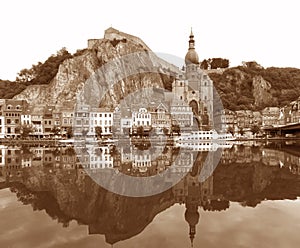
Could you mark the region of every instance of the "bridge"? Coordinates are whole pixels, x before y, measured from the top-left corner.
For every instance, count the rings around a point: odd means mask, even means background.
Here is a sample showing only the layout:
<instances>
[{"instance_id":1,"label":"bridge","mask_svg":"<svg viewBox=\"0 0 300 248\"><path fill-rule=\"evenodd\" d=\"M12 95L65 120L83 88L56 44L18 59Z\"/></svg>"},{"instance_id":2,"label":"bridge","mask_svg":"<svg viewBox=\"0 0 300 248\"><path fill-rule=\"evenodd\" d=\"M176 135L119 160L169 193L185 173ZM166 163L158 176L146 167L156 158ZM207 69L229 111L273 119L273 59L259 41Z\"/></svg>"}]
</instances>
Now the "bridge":
<instances>
[{"instance_id":1,"label":"bridge","mask_svg":"<svg viewBox=\"0 0 300 248\"><path fill-rule=\"evenodd\" d=\"M266 132L268 134L274 136L285 136L288 134L293 135L297 137L300 137L300 123L290 123L290 124L274 126L266 126L261 129Z\"/></svg>"}]
</instances>

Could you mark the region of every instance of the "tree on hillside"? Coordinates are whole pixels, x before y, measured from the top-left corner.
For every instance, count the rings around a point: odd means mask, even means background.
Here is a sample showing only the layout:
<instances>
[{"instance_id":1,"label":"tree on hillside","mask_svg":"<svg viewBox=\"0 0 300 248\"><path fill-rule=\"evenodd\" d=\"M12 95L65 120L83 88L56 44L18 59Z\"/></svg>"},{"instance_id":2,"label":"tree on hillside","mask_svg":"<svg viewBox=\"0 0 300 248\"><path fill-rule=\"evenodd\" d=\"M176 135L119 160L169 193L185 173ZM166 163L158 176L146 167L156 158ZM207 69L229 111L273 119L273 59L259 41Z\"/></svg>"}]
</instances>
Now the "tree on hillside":
<instances>
[{"instance_id":1,"label":"tree on hillside","mask_svg":"<svg viewBox=\"0 0 300 248\"><path fill-rule=\"evenodd\" d=\"M202 69L207 70L209 66L209 64L208 60L205 59L201 62L200 67Z\"/></svg>"},{"instance_id":2,"label":"tree on hillside","mask_svg":"<svg viewBox=\"0 0 300 248\"><path fill-rule=\"evenodd\" d=\"M229 67L229 61L228 59L220 58L210 58L208 59L204 59L201 63L200 68L205 70L210 69L227 68Z\"/></svg>"},{"instance_id":3,"label":"tree on hillside","mask_svg":"<svg viewBox=\"0 0 300 248\"><path fill-rule=\"evenodd\" d=\"M35 65L34 65L29 69L22 69L18 74L17 79L16 77L16 82L20 82L34 84L48 84L54 77L57 74L59 66L64 60L72 57L72 55L67 51L65 47L57 51L56 55L52 55L43 63L39 62Z\"/></svg>"},{"instance_id":4,"label":"tree on hillside","mask_svg":"<svg viewBox=\"0 0 300 248\"><path fill-rule=\"evenodd\" d=\"M229 61L228 59L218 58L213 58L210 63L211 69L224 68L228 68L229 66Z\"/></svg>"}]
</instances>

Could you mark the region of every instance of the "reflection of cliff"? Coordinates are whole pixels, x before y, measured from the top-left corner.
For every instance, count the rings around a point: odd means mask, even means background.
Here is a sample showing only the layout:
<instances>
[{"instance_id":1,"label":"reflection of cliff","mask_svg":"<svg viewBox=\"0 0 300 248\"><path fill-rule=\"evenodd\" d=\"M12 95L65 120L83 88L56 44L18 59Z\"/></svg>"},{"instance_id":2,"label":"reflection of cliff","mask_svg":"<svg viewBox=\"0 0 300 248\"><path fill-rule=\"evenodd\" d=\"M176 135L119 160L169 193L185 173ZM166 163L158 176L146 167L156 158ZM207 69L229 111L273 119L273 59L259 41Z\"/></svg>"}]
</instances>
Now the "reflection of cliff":
<instances>
[{"instance_id":1,"label":"reflection of cliff","mask_svg":"<svg viewBox=\"0 0 300 248\"><path fill-rule=\"evenodd\" d=\"M214 194L222 195L226 199L232 201L243 202L244 205L255 206L263 200L288 199L296 199L296 197L300 195L300 177L292 174L287 168L273 167L267 166L261 163L255 162L247 164L240 164L236 163L228 164L222 164L218 166L214 173Z\"/></svg>"},{"instance_id":2,"label":"reflection of cliff","mask_svg":"<svg viewBox=\"0 0 300 248\"><path fill-rule=\"evenodd\" d=\"M74 219L81 223L89 226L89 233L104 234L108 243L114 243L131 237L141 232L153 219L160 212L171 206L175 203L174 198L170 190L158 195L145 198L130 198L114 194L103 189L86 176L79 170L52 170L40 168L30 168L23 172L23 184L17 183L12 190L16 191L18 198L25 204L32 204L33 208L37 210L45 209L50 216L67 226L69 221Z\"/></svg>"}]
</instances>

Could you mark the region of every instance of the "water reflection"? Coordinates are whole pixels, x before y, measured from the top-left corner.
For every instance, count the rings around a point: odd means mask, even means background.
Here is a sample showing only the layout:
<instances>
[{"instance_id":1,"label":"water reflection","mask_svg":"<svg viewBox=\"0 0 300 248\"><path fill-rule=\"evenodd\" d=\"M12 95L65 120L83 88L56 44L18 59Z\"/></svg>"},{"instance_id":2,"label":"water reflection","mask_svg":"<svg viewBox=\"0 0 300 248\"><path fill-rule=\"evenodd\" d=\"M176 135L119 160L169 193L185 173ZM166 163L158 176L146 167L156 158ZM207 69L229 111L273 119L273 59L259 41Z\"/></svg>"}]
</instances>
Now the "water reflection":
<instances>
[{"instance_id":1,"label":"water reflection","mask_svg":"<svg viewBox=\"0 0 300 248\"><path fill-rule=\"evenodd\" d=\"M230 202L238 202L243 206L255 207L264 200L295 199L300 195L300 185L299 181L300 169L300 144L276 143L246 143L233 146L223 151L221 160L213 175L203 182L199 182L198 177L203 167L208 152L189 151L178 153L178 148L172 147L162 147L158 157L156 152L151 152L132 146L127 146L118 151L112 146L102 146L95 148L88 148L82 153L84 157L78 157L73 147L36 147L18 146L10 147L0 146L0 181L1 189L9 187L23 204L32 206L33 210L45 210L47 214L67 227L72 219L81 224L87 225L90 234L104 234L107 243L113 244L119 241L128 239L142 232L152 221L156 215L177 203L185 206L186 210L184 216L190 231L186 234L193 243L200 217L199 207L206 211L224 211L230 207ZM121 196L107 191L94 182L88 174L92 171L110 171L114 173L122 173L138 177L151 176L162 172L169 168L169 174L176 175L187 173L177 184L168 190L158 195L137 198Z\"/></svg>"}]
</instances>

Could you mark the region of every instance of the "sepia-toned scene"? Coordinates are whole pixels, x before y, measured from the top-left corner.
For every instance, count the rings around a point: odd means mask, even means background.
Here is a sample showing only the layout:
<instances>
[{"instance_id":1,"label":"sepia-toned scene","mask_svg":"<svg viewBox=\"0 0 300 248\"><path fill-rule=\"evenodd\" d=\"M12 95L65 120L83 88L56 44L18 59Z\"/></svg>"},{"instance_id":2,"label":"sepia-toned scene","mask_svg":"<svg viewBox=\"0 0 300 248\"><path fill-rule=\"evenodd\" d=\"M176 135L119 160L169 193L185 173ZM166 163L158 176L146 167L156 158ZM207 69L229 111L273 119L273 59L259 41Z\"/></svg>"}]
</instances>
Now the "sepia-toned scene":
<instances>
[{"instance_id":1,"label":"sepia-toned scene","mask_svg":"<svg viewBox=\"0 0 300 248\"><path fill-rule=\"evenodd\" d=\"M2 32L0 89L0 247L99 247L103 248L212 247L298 247L300 240L298 233L300 218L300 91L299 37L294 34L299 18L292 0L289 4L249 2L221 1L204 2L190 1L179 4L166 1L159 6L149 2L149 7L138 1L107 3L93 1L69 3L56 1L40 3L31 1L1 4L5 13L0 19L5 26ZM289 6L289 12L279 22L277 14L281 13ZM15 12L16 20L9 22ZM279 38L275 32L282 33Z\"/></svg>"}]
</instances>

